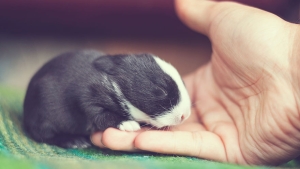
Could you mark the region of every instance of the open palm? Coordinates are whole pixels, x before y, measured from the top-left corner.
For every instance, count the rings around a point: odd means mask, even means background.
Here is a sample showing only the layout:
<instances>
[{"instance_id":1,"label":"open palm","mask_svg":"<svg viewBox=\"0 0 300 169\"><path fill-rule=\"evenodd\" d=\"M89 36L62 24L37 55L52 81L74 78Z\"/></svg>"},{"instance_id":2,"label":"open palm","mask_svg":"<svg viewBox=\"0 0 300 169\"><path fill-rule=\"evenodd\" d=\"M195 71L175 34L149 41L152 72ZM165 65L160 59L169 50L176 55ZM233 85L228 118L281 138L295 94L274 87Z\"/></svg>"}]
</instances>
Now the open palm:
<instances>
[{"instance_id":1,"label":"open palm","mask_svg":"<svg viewBox=\"0 0 300 169\"><path fill-rule=\"evenodd\" d=\"M211 61L184 79L193 103L193 109L191 117L181 125L172 127L170 131L142 131L130 133L119 131L115 129L109 129L103 133L97 133L92 136L93 143L103 148L103 144L109 148L118 150L133 151L137 149L170 154L187 155L219 161L243 164L269 164L276 165L287 161L299 155L300 145L299 124L298 98L294 83L296 78L292 69L295 56L294 44L298 26L286 22L274 15L257 9L230 2L220 2L187 0L181 1L177 0L176 5L179 16L189 27L208 36L212 43L213 52ZM98 137L102 137L102 142L97 141ZM125 140L122 144L117 140Z\"/></svg>"}]
</instances>

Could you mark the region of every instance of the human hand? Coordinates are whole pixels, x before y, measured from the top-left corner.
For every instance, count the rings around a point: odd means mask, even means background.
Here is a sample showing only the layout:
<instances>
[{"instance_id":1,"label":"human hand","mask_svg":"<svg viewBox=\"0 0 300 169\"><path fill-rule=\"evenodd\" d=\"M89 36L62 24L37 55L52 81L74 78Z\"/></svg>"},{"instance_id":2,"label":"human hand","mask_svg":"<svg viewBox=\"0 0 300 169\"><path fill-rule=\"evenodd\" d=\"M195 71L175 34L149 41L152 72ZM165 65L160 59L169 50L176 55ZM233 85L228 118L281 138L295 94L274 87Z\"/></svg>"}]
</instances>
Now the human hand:
<instances>
[{"instance_id":1,"label":"human hand","mask_svg":"<svg viewBox=\"0 0 300 169\"><path fill-rule=\"evenodd\" d=\"M106 147L115 150L132 151L143 150L161 153L193 156L217 161L244 164L263 164L276 165L290 160L299 155L300 151L299 94L299 78L297 74L297 60L300 53L297 48L300 43L297 38L299 37L299 26L288 23L270 13L254 8L230 2L222 2L186 0L176 0L176 6L179 17L191 28L208 36L212 44L212 58L210 62L185 78L185 82L193 103L193 110L191 116L185 123L173 127L168 131L150 131L146 129L136 132L125 132L110 128L103 133L95 133L91 138L94 144L100 147Z\"/></svg>"}]
</instances>

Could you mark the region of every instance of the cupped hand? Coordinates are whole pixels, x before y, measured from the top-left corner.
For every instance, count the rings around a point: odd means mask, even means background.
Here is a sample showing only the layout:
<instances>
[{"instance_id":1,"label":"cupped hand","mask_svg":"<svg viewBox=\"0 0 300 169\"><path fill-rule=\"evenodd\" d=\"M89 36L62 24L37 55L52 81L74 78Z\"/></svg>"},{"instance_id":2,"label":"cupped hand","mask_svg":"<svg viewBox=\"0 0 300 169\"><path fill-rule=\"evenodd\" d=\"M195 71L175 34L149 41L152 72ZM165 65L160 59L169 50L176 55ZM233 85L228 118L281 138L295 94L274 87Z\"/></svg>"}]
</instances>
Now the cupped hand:
<instances>
[{"instance_id":1,"label":"cupped hand","mask_svg":"<svg viewBox=\"0 0 300 169\"><path fill-rule=\"evenodd\" d=\"M300 57L298 48L299 26L289 23L270 13L254 8L231 2L219 2L199 0L176 0L176 7L177 12L182 21L192 29L208 36L212 44L212 57L210 62L189 75L184 79L193 104L192 113L189 119L180 125L172 127L169 131L151 130L145 129L135 132L125 132L110 128L103 133L99 132L92 135L91 139L94 144L102 148L106 147L114 150L131 151L143 150L167 154L174 154L192 156L211 160L241 164L252 164L277 165L292 159L300 154L300 119L298 107L299 103L299 87L295 64Z\"/></svg>"}]
</instances>

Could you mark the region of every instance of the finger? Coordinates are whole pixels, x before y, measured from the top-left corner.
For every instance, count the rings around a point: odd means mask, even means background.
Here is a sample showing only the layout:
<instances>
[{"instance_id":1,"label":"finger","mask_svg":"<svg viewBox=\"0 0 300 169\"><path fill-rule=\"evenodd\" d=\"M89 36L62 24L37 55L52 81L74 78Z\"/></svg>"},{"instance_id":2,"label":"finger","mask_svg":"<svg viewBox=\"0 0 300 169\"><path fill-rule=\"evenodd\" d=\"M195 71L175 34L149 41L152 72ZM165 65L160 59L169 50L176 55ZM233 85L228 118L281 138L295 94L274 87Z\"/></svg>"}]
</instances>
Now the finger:
<instances>
[{"instance_id":1,"label":"finger","mask_svg":"<svg viewBox=\"0 0 300 169\"><path fill-rule=\"evenodd\" d=\"M129 132L123 131L113 128L108 128L102 133L100 132L93 134L91 139L94 145L101 147L106 147L113 150L124 151L137 151L137 150L134 146L134 140L137 135L147 129L142 129L138 131L134 132Z\"/></svg>"},{"instance_id":2,"label":"finger","mask_svg":"<svg viewBox=\"0 0 300 169\"><path fill-rule=\"evenodd\" d=\"M202 33L208 35L208 31L210 26L212 9L217 3L213 1L203 0L176 0L175 3L175 7L177 14L182 21L188 26L192 29L194 30Z\"/></svg>"},{"instance_id":3,"label":"finger","mask_svg":"<svg viewBox=\"0 0 300 169\"><path fill-rule=\"evenodd\" d=\"M93 145L97 146L101 148L106 148L106 147L102 142L102 140L103 132L95 132L97 133L93 133L90 137L90 139Z\"/></svg>"},{"instance_id":4,"label":"finger","mask_svg":"<svg viewBox=\"0 0 300 169\"><path fill-rule=\"evenodd\" d=\"M226 161L226 156L225 149L223 145L222 140L216 135L210 132L204 131L195 132L171 131L147 131L138 135L135 140L135 147L140 148L138 149L149 151L166 154L172 154L192 156L212 160L224 162Z\"/></svg>"}]
</instances>

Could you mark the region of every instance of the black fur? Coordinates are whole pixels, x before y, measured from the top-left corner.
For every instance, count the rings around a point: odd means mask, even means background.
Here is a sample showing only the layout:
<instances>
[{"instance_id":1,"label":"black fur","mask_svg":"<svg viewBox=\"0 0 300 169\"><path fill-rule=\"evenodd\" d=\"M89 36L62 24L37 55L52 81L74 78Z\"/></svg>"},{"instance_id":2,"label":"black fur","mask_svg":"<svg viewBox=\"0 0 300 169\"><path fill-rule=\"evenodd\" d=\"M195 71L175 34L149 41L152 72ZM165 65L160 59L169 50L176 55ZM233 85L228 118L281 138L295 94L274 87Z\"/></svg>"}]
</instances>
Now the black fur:
<instances>
[{"instance_id":1,"label":"black fur","mask_svg":"<svg viewBox=\"0 0 300 169\"><path fill-rule=\"evenodd\" d=\"M132 119L126 106L122 105L122 99L128 100L133 105L152 117L160 115L167 110L169 110L179 102L179 92L176 83L167 75L160 68L150 54L108 56L94 51L78 51L80 52L65 53L53 59L47 63L34 75L29 84L24 103L24 125L25 129L32 138L37 141L55 145L66 148L84 148L91 145L88 138L90 134L96 131L103 131L109 127L117 127L123 121ZM118 96L112 83L116 83L120 88L123 94L122 98Z\"/></svg>"}]
</instances>

